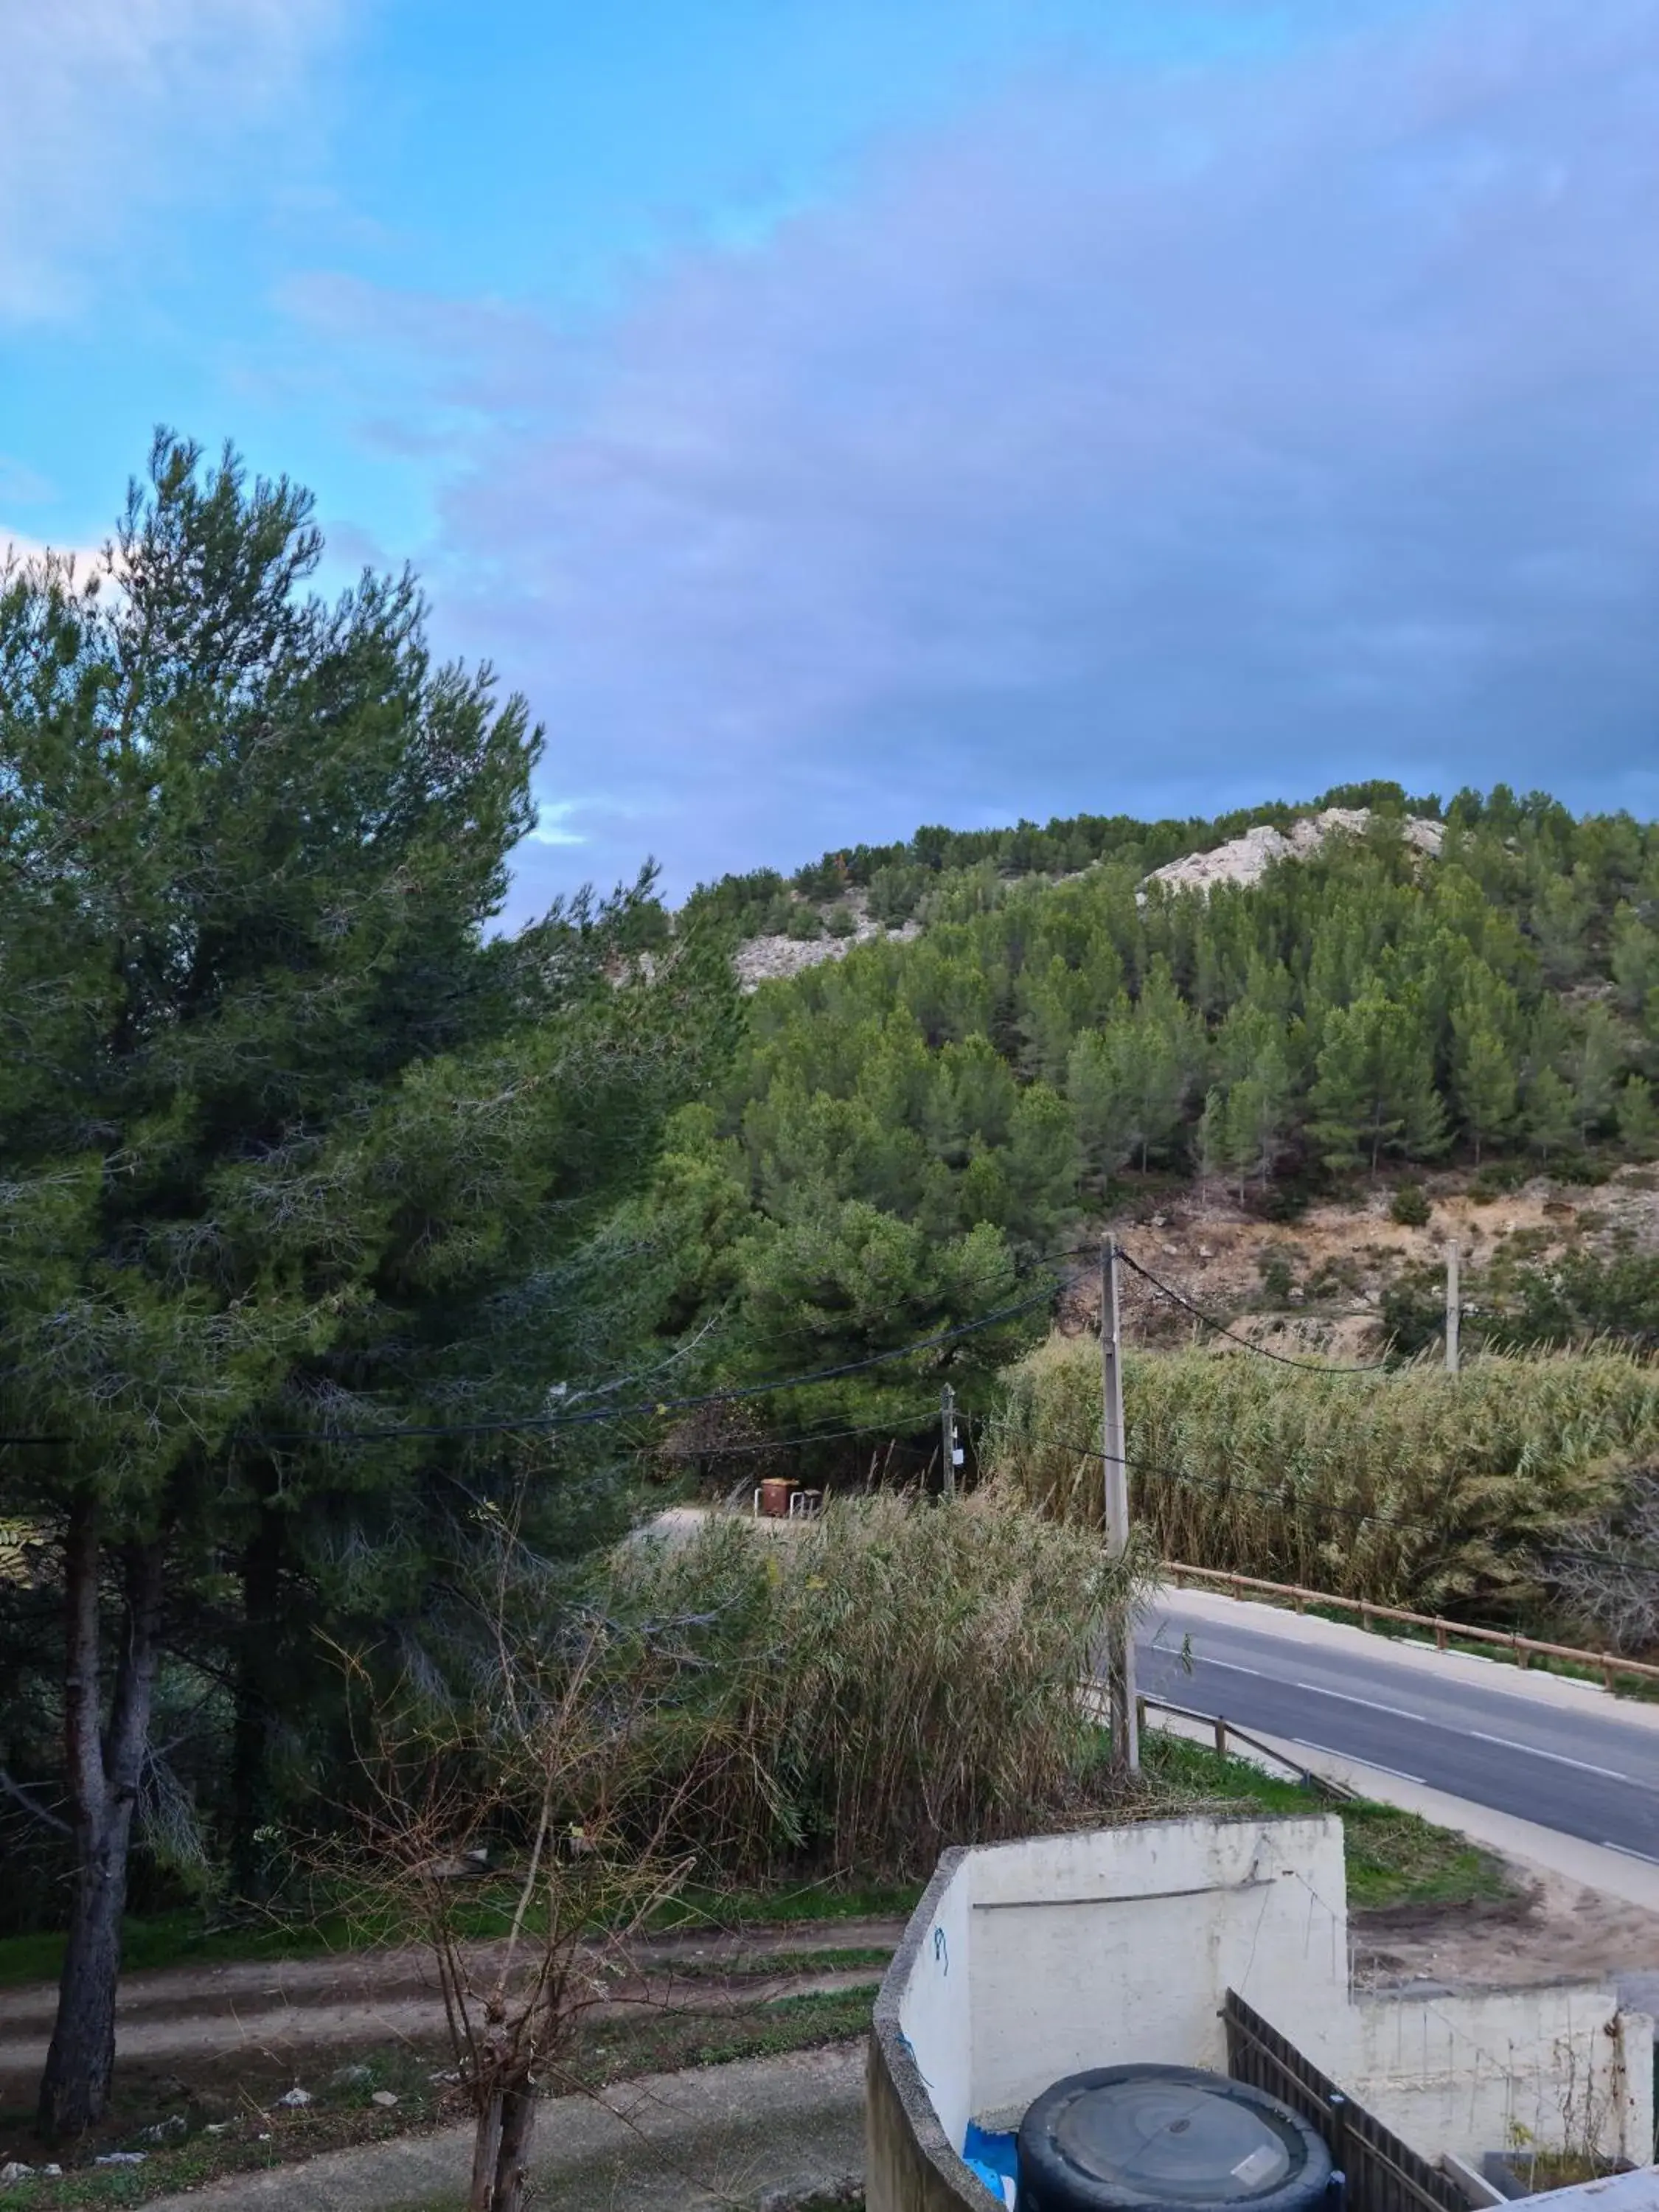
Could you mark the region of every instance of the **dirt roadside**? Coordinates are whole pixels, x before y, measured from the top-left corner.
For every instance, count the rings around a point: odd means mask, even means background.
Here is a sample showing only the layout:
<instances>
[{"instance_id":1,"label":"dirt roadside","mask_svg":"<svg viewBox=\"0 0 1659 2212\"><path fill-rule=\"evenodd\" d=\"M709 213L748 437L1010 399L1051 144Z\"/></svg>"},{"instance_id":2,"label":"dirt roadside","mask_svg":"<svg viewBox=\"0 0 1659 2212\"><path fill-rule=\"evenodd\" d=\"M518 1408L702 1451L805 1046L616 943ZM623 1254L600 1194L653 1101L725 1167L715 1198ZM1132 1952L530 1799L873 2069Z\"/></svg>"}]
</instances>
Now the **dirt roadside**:
<instances>
[{"instance_id":1,"label":"dirt roadside","mask_svg":"<svg viewBox=\"0 0 1659 2212\"><path fill-rule=\"evenodd\" d=\"M118 2071L124 2091L136 2094L180 2075L192 2087L241 2087L248 2075L295 2078L362 2051L398 2042L440 2059L447 2049L441 2002L428 1954L414 1947L352 1954L161 1969L125 1977L117 2010ZM606 2015L672 2009L715 2015L797 1995L830 1992L878 1978L878 1967L812 1969L807 1954L892 1948L902 1930L901 1920L871 1918L729 1934L711 1932L654 1939L634 1952L635 1976L616 1983L605 1999ZM0 1992L0 2107L26 2105L44 2060L56 2004L55 1985L38 1984ZM768 1954L788 1960L776 1976L763 1971Z\"/></svg>"},{"instance_id":2,"label":"dirt roadside","mask_svg":"<svg viewBox=\"0 0 1659 2212\"><path fill-rule=\"evenodd\" d=\"M1510 1899L1449 1908L1396 1907L1352 1914L1350 1923L1355 1986L1373 1988L1415 1980L1483 1986L1522 1985L1569 1978L1607 1977L1659 1969L1659 1913L1528 1863L1506 1860L1516 1890Z\"/></svg>"}]
</instances>

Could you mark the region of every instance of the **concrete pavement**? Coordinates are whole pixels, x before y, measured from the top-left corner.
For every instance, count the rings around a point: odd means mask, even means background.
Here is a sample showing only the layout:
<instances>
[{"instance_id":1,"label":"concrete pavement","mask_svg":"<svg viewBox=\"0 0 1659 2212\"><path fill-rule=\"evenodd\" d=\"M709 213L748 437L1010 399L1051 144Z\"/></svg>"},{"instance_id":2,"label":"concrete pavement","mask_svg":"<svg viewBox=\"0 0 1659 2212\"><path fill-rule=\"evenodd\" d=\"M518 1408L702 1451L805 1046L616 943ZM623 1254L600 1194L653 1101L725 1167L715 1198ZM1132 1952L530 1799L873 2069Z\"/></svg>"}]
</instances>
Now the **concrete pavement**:
<instances>
[{"instance_id":1,"label":"concrete pavement","mask_svg":"<svg viewBox=\"0 0 1659 2212\"><path fill-rule=\"evenodd\" d=\"M714 2208L752 2207L772 2191L806 2195L863 2172L865 2043L854 2044L642 2079L596 2095L550 2099L538 2113L532 2168L538 2212L710 2212ZM301 2165L231 2177L202 2189L150 2201L149 2212L452 2212L461 2204L470 2171L472 2131L469 2126L326 2154Z\"/></svg>"}]
</instances>

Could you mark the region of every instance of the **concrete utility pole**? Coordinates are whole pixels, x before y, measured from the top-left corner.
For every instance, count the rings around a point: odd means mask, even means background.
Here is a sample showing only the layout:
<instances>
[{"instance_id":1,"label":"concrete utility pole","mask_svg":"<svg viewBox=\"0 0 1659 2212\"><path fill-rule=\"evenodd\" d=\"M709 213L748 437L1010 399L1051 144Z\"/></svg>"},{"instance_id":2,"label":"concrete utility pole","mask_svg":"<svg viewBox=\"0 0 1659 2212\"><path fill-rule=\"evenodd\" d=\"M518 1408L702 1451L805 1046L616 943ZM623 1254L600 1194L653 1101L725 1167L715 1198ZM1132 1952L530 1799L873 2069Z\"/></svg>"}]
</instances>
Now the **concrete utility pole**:
<instances>
[{"instance_id":1,"label":"concrete utility pole","mask_svg":"<svg viewBox=\"0 0 1659 2212\"><path fill-rule=\"evenodd\" d=\"M942 1494L946 1500L953 1498L956 1492L956 1468L958 1458L958 1449L957 1445L953 1389L946 1383L941 1391L942 1468L943 1471Z\"/></svg>"},{"instance_id":2,"label":"concrete utility pole","mask_svg":"<svg viewBox=\"0 0 1659 2212\"><path fill-rule=\"evenodd\" d=\"M1455 1376L1459 1370L1461 1307L1460 1291L1460 1246L1455 1238L1447 1244L1445 1271L1445 1367L1448 1373Z\"/></svg>"},{"instance_id":3,"label":"concrete utility pole","mask_svg":"<svg viewBox=\"0 0 1659 2212\"><path fill-rule=\"evenodd\" d=\"M1101 1330L1103 1398L1102 1440L1106 1543L1113 1557L1127 1551L1130 1534L1122 1390L1116 1237L1109 1234L1103 1245L1101 1266ZM1114 1613L1109 1630L1109 1680L1113 1765L1120 1773L1138 1774L1139 1763L1133 1638L1126 1613Z\"/></svg>"}]
</instances>

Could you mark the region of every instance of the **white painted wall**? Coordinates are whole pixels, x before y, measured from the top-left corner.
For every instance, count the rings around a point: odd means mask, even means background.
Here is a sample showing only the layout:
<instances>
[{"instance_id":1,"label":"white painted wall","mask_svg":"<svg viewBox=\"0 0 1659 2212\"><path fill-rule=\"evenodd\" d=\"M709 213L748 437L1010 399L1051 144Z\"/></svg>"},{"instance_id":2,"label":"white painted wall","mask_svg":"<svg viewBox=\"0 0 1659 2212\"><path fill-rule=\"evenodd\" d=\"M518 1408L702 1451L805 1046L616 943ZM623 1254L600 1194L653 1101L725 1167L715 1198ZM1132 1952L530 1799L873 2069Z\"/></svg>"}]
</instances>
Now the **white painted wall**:
<instances>
[{"instance_id":1,"label":"white painted wall","mask_svg":"<svg viewBox=\"0 0 1659 2212\"><path fill-rule=\"evenodd\" d=\"M970 1906L971 1874L975 1855L968 1852L958 1863L955 1875L939 1897L900 2000L900 2023L948 2142L959 2151L974 2111L971 2097L971 2022L974 2010L969 1997L973 1917Z\"/></svg>"},{"instance_id":2,"label":"white painted wall","mask_svg":"<svg viewBox=\"0 0 1659 2212\"><path fill-rule=\"evenodd\" d=\"M1622 2014L1617 2039L1604 2033L1617 2011L1613 1991L1589 1983L1451 1996L1350 1999L1341 1821L1315 1819L1161 1821L969 1850L937 1899L901 1999L900 2020L948 2140L960 2148L969 2120L1013 2125L1032 2098L1058 2078L1088 2067L1145 2061L1226 2068L1219 2005L1229 1986L1425 2157L1504 2149L1518 2126L1547 2147L1593 2135L1602 2149L1642 2158L1652 2141L1652 2021Z\"/></svg>"},{"instance_id":3,"label":"white painted wall","mask_svg":"<svg viewBox=\"0 0 1659 2212\"><path fill-rule=\"evenodd\" d=\"M1225 2045L1218 2006L1230 1985L1292 2038L1337 2035L1348 1999L1342 1827L1334 1816L1310 1820L1158 1822L988 1848L971 1856L973 1978L971 2094L975 2115L1020 2111L1054 2080L1086 2067L1145 2061L1206 2065L1224 2071Z\"/></svg>"},{"instance_id":4,"label":"white painted wall","mask_svg":"<svg viewBox=\"0 0 1659 2212\"><path fill-rule=\"evenodd\" d=\"M1408 2142L1433 2156L1447 2150L1470 2160L1520 2141L1544 2147L1592 2145L1606 2154L1646 2161L1653 2143L1653 2021L1644 2014L1620 2014L1613 1990L1576 1984L1422 1998L1360 1998L1351 2008L1346 2056L1331 2070L1356 2099Z\"/></svg>"}]
</instances>

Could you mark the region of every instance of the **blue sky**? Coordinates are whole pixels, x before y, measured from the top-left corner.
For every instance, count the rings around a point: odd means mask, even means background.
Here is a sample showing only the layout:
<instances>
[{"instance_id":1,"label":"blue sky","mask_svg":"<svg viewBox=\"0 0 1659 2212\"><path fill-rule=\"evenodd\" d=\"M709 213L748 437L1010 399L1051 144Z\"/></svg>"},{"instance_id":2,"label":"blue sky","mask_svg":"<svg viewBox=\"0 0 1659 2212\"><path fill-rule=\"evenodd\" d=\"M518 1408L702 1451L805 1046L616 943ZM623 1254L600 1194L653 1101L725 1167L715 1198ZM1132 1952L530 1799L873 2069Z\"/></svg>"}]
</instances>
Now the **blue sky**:
<instances>
[{"instance_id":1,"label":"blue sky","mask_svg":"<svg viewBox=\"0 0 1659 2212\"><path fill-rule=\"evenodd\" d=\"M13 15L0 90L0 541L95 543L160 419L313 487L339 580L364 560L419 567L444 650L489 657L549 727L542 836L523 851L515 906L658 855L673 893L726 867L793 862L848 839L1073 811L1201 811L1376 773L1443 790L1500 779L1651 814L1659 787L1659 0L638 0L632 9L386 0L72 0Z\"/></svg>"}]
</instances>

